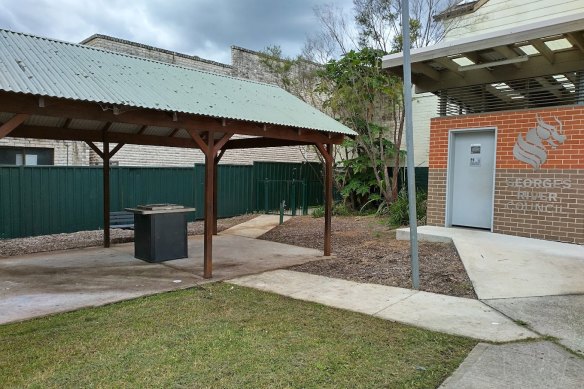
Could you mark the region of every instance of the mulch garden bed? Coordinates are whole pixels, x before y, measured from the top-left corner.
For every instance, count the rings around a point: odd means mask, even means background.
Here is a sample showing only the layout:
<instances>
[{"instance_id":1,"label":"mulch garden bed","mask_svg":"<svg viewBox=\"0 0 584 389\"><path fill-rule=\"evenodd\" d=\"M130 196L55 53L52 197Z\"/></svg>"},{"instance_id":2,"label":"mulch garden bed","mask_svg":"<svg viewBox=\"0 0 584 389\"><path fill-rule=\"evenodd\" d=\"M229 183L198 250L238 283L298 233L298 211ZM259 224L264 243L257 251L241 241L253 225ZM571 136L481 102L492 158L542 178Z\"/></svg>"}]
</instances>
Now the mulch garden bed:
<instances>
[{"instance_id":1,"label":"mulch garden bed","mask_svg":"<svg viewBox=\"0 0 584 389\"><path fill-rule=\"evenodd\" d=\"M370 216L333 217L332 224L333 231L332 236L333 258L308 263L290 268L292 270L360 282L372 283L405 288L411 288L409 241L395 240L395 231L390 229L381 218ZM420 278L420 290L460 297L476 298L472 285L455 248L452 243L419 242ZM292 219L263 235L260 239L317 249L323 249L324 219L305 216Z\"/></svg>"},{"instance_id":2,"label":"mulch garden bed","mask_svg":"<svg viewBox=\"0 0 584 389\"><path fill-rule=\"evenodd\" d=\"M0 257L5 257L42 252L99 246L103 244L103 230L97 230L93 231L85 231L21 238L0 240ZM249 214L223 219L219 219L217 223L218 232L225 230L231 227L249 220L258 215ZM134 238L134 230L111 229L110 236L112 244L119 243L132 242ZM203 234L204 228L203 220L189 223L187 227L189 235L199 235Z\"/></svg>"}]
</instances>

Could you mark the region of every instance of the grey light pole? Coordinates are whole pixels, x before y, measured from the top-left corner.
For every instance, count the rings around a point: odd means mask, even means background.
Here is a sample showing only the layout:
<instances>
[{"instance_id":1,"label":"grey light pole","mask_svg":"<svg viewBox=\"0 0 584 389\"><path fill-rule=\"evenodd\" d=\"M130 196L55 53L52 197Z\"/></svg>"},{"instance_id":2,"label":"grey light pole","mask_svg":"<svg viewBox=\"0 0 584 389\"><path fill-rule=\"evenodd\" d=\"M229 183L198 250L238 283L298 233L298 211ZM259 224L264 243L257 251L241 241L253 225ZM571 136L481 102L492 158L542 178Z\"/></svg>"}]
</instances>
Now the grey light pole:
<instances>
[{"instance_id":1,"label":"grey light pole","mask_svg":"<svg viewBox=\"0 0 584 389\"><path fill-rule=\"evenodd\" d=\"M419 289L419 266L418 251L417 228L416 198L413 132L412 97L411 65L410 54L409 0L402 0L402 30L403 52L403 82L406 138L407 154L407 171L410 233L410 247L411 261L412 283L414 289Z\"/></svg>"}]
</instances>

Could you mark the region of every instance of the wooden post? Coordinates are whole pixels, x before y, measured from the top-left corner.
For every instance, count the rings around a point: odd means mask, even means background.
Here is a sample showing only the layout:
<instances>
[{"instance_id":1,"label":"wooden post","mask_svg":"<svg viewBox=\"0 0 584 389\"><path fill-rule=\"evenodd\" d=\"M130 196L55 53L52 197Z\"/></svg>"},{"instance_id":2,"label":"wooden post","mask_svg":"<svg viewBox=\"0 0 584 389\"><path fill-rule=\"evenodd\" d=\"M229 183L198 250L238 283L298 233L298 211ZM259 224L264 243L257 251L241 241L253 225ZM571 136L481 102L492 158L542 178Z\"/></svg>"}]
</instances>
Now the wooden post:
<instances>
[{"instance_id":1,"label":"wooden post","mask_svg":"<svg viewBox=\"0 0 584 389\"><path fill-rule=\"evenodd\" d=\"M217 224L218 207L217 202L217 180L218 182L217 170L219 159L217 156L214 156L213 161L214 166L213 169L213 175L214 173L213 182L213 235L218 235Z\"/></svg>"},{"instance_id":2,"label":"wooden post","mask_svg":"<svg viewBox=\"0 0 584 389\"><path fill-rule=\"evenodd\" d=\"M110 248L110 154L109 141L104 136L103 147L103 159L102 157L103 165L103 208L104 228L103 243L105 248Z\"/></svg>"},{"instance_id":3,"label":"wooden post","mask_svg":"<svg viewBox=\"0 0 584 389\"><path fill-rule=\"evenodd\" d=\"M329 158L325 158L325 223L324 246L324 256L331 256L331 238L332 232L331 227L332 211L333 195L332 197L333 174L333 145L328 143L326 149Z\"/></svg>"},{"instance_id":4,"label":"wooden post","mask_svg":"<svg viewBox=\"0 0 584 389\"><path fill-rule=\"evenodd\" d=\"M333 197L332 196L333 174L333 144L325 144L315 143L325 161L325 216L324 214L325 222L324 245L324 256L331 256L331 237L332 231L331 226Z\"/></svg>"},{"instance_id":5,"label":"wooden post","mask_svg":"<svg viewBox=\"0 0 584 389\"><path fill-rule=\"evenodd\" d=\"M204 224L204 278L212 278L212 249L213 229L214 199L215 185L214 181L215 175L214 171L215 165L215 160L214 133L210 131L208 135L207 146L205 152L205 201Z\"/></svg>"},{"instance_id":6,"label":"wooden post","mask_svg":"<svg viewBox=\"0 0 584 389\"><path fill-rule=\"evenodd\" d=\"M219 150L219 146L223 146L226 141L224 140L226 135L224 135L222 139L215 145L215 151L216 149L214 160L215 165L214 168L214 196L213 203L214 207L213 212L213 224L214 222L213 231L213 235L218 235L217 225L218 211L217 193L218 193L217 187L218 181L218 164L227 149L223 149ZM228 140L231 136L229 134Z\"/></svg>"}]
</instances>

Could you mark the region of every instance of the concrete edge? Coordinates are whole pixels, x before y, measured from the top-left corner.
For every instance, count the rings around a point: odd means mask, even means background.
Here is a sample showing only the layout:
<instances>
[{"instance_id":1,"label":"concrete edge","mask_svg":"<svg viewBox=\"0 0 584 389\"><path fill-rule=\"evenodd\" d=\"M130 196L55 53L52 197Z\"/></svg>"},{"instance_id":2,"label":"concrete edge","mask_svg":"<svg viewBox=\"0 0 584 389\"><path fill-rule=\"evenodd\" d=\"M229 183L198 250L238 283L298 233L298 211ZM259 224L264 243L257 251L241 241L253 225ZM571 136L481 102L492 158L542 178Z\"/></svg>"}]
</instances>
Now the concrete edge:
<instances>
[{"instance_id":1,"label":"concrete edge","mask_svg":"<svg viewBox=\"0 0 584 389\"><path fill-rule=\"evenodd\" d=\"M446 378L438 388L448 388L446 387L456 388L459 381L463 378L465 373L481 359L484 353L488 348L490 344L482 343L478 343L449 377Z\"/></svg>"},{"instance_id":2,"label":"concrete edge","mask_svg":"<svg viewBox=\"0 0 584 389\"><path fill-rule=\"evenodd\" d=\"M440 235L435 234L423 233L418 232L418 240L421 241L440 243L450 243L453 241L451 237ZM409 228L400 228L396 230L396 240L410 240L410 233Z\"/></svg>"}]
</instances>

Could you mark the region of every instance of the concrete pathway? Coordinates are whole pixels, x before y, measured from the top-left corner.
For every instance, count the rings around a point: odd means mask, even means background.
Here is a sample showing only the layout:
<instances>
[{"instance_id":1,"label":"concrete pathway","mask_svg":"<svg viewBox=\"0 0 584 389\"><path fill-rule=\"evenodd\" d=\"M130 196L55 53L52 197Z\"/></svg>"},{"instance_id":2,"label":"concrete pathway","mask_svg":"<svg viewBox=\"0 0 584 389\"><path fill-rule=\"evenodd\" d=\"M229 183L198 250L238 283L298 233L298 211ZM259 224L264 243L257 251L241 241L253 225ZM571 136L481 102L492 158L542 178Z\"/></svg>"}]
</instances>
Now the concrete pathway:
<instances>
[{"instance_id":1,"label":"concrete pathway","mask_svg":"<svg viewBox=\"0 0 584 389\"><path fill-rule=\"evenodd\" d=\"M279 225L279 215L262 215L243 223L242 223L221 232L220 235L234 235L252 238L257 238ZM284 216L284 221L290 220L291 216Z\"/></svg>"},{"instance_id":2,"label":"concrete pathway","mask_svg":"<svg viewBox=\"0 0 584 389\"><path fill-rule=\"evenodd\" d=\"M584 295L570 295L564 296L531 297L527 298L486 300L485 303L506 315L527 324L530 328L539 333L557 338L559 343L579 354L584 355Z\"/></svg>"},{"instance_id":3,"label":"concrete pathway","mask_svg":"<svg viewBox=\"0 0 584 389\"><path fill-rule=\"evenodd\" d=\"M278 270L234 279L227 282L283 295L302 300L315 302L334 307L364 313L380 318L416 326L436 331L496 342L512 341L538 337L534 333L517 324L481 302L473 299L467 299L380 285L360 283L287 270Z\"/></svg>"},{"instance_id":4,"label":"concrete pathway","mask_svg":"<svg viewBox=\"0 0 584 389\"><path fill-rule=\"evenodd\" d=\"M575 294L584 294L584 247L579 245L555 242L512 236L468 229L424 226L418 228L419 240L454 242L479 299L496 299ZM396 239L409 240L409 228L397 230Z\"/></svg>"},{"instance_id":5,"label":"concrete pathway","mask_svg":"<svg viewBox=\"0 0 584 389\"><path fill-rule=\"evenodd\" d=\"M584 359L579 358L551 342L531 342L500 345L490 345L481 343L475 347L458 369L439 387L443 389L514 389L518 388L541 389L559 388L566 389L580 389L584 387Z\"/></svg>"},{"instance_id":6,"label":"concrete pathway","mask_svg":"<svg viewBox=\"0 0 584 389\"><path fill-rule=\"evenodd\" d=\"M211 281L203 279L203 247L202 236L189 238L189 258L154 264L135 259L133 243L114 245L111 249L93 248L43 253L0 259L0 324L115 302L152 294L189 287ZM321 251L237 236L225 235L214 237L213 258L213 281L280 268L303 263L321 258Z\"/></svg>"}]
</instances>

